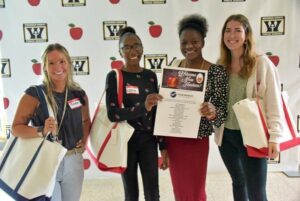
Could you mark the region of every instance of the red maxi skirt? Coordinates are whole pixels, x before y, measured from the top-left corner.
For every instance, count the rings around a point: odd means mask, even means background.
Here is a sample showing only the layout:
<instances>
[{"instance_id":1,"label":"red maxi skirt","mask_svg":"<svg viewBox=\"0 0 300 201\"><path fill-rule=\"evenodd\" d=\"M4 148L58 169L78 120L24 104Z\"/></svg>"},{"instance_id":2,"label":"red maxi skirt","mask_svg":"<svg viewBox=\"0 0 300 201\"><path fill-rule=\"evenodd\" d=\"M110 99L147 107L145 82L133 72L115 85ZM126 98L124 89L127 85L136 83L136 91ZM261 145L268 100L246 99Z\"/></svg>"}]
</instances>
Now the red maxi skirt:
<instances>
[{"instance_id":1,"label":"red maxi skirt","mask_svg":"<svg viewBox=\"0 0 300 201\"><path fill-rule=\"evenodd\" d=\"M177 201L206 201L206 191L205 193L206 181L207 167L209 148L209 136L201 139L176 138L174 137L166 137L167 147L168 152L170 161L169 165L169 169L171 177L175 199Z\"/></svg>"}]
</instances>

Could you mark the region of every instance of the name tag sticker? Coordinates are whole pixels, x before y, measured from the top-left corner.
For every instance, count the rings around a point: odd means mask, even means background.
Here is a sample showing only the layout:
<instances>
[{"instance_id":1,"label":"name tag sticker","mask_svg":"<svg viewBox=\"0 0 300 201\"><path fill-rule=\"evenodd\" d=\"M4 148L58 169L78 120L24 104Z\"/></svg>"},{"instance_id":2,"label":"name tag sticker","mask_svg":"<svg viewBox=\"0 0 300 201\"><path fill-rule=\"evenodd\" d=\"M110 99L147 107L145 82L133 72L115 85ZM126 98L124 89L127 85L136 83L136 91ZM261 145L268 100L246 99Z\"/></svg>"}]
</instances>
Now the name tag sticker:
<instances>
[{"instance_id":1,"label":"name tag sticker","mask_svg":"<svg viewBox=\"0 0 300 201\"><path fill-rule=\"evenodd\" d=\"M82 105L79 99L80 98L75 98L73 99L68 101L68 105L69 105L71 109L75 109L81 107Z\"/></svg>"},{"instance_id":2,"label":"name tag sticker","mask_svg":"<svg viewBox=\"0 0 300 201\"><path fill-rule=\"evenodd\" d=\"M139 88L137 86L127 85L126 88L126 93L129 94L139 94Z\"/></svg>"}]
</instances>

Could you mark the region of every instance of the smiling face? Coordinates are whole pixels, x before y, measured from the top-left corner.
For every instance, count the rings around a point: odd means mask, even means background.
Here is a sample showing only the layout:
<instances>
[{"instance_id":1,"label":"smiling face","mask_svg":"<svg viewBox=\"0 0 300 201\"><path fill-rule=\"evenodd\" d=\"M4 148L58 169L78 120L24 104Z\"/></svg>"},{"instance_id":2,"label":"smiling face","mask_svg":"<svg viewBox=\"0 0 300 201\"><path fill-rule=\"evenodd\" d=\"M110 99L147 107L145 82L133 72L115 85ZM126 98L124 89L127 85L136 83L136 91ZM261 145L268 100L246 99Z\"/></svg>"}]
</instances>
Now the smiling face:
<instances>
[{"instance_id":1,"label":"smiling face","mask_svg":"<svg viewBox=\"0 0 300 201\"><path fill-rule=\"evenodd\" d=\"M69 70L70 68L70 64L67 59L64 53L61 52L57 50L52 50L54 51L49 52L47 58L46 69L47 75L48 73L49 78L54 85L61 83L66 84L68 77Z\"/></svg>"},{"instance_id":2,"label":"smiling face","mask_svg":"<svg viewBox=\"0 0 300 201\"><path fill-rule=\"evenodd\" d=\"M202 58L202 49L204 46L204 40L201 34L197 31L193 29L186 29L181 32L180 39L180 48L183 55L186 59L191 61L200 57Z\"/></svg>"},{"instance_id":3,"label":"smiling face","mask_svg":"<svg viewBox=\"0 0 300 201\"><path fill-rule=\"evenodd\" d=\"M122 36L124 37L123 41L120 42L120 53L122 57L123 57L125 61L125 65L128 67L139 67L139 63L141 59L143 52L143 47L141 42L139 38L135 35L132 34L127 36Z\"/></svg>"},{"instance_id":4,"label":"smiling face","mask_svg":"<svg viewBox=\"0 0 300 201\"><path fill-rule=\"evenodd\" d=\"M232 20L226 24L226 26L223 37L223 41L227 48L232 52L243 52L244 50L244 45L246 38L246 36L245 31L243 26L240 22Z\"/></svg>"}]
</instances>

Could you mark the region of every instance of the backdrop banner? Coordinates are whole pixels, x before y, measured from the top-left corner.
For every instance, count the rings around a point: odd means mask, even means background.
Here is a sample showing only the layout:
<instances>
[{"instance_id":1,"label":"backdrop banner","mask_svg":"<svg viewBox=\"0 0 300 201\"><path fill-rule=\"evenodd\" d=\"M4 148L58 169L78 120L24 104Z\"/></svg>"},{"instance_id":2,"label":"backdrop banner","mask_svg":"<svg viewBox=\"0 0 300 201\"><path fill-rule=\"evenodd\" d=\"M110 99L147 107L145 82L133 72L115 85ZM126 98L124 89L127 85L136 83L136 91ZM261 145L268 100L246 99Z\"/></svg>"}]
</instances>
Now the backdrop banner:
<instances>
[{"instance_id":1,"label":"backdrop banner","mask_svg":"<svg viewBox=\"0 0 300 201\"><path fill-rule=\"evenodd\" d=\"M299 24L300 14L300 0L291 0L287 2L280 0L184 0L65 0L59 1L41 0L0 0L0 59L1 63L0 94L0 150L11 131L11 125L20 97L28 86L41 83L42 62L41 55L46 46L51 43L60 43L68 49L72 57L74 78L88 94L90 106L90 114L94 113L105 84L106 75L111 69L120 67L124 62L119 53L118 40L118 30L125 26L133 26L143 42L144 54L141 60L141 65L156 72L159 78L161 74L161 68L169 63L175 58L183 58L180 48L177 26L180 19L189 14L200 14L206 17L209 25L203 53L205 59L213 63L218 60L221 35L221 30L226 18L230 15L240 13L248 17L252 26L258 52L262 54L268 53L269 57L278 68L281 78L283 88L290 96L288 104L295 122L300 122L297 118L300 113L300 81L300 28ZM299 148L284 152L281 156L279 163L272 164L269 170L281 170L289 168L298 169ZM216 146L212 143L210 153L208 171L220 171L225 169ZM98 171L95 165L91 163L89 155L85 152L84 161L87 178L103 177L110 174Z\"/></svg>"}]
</instances>

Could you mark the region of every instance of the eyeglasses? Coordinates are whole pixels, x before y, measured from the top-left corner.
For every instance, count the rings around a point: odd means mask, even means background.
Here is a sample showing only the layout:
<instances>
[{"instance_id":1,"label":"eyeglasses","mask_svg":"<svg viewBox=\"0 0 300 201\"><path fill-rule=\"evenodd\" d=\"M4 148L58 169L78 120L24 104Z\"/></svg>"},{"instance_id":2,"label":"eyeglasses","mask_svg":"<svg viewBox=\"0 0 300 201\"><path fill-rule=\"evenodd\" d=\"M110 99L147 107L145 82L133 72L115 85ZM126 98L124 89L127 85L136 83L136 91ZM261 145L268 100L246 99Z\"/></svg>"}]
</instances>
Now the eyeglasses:
<instances>
[{"instance_id":1,"label":"eyeglasses","mask_svg":"<svg viewBox=\"0 0 300 201\"><path fill-rule=\"evenodd\" d=\"M126 45L120 48L121 49L122 49L124 53L128 53L132 50L139 51L143 50L143 48L142 44L136 44L132 45Z\"/></svg>"}]
</instances>

